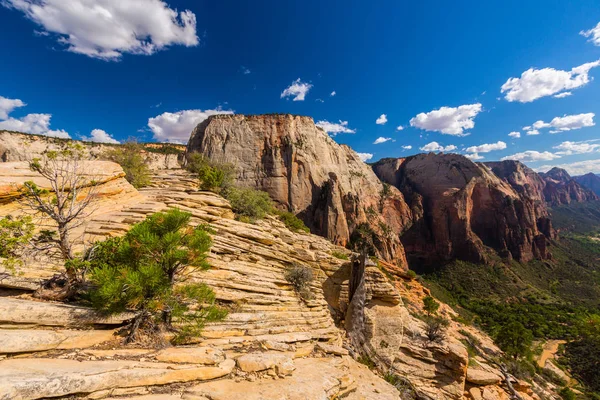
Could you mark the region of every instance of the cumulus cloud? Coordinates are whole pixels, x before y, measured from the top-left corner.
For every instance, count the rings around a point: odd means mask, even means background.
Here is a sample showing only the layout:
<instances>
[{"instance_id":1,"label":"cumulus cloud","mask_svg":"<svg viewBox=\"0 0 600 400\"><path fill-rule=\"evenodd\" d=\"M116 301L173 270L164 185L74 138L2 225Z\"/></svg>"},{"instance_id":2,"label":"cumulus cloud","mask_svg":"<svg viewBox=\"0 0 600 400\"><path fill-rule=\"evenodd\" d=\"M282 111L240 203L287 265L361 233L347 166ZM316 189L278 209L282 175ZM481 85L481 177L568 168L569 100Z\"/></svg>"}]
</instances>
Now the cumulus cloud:
<instances>
[{"instance_id":1,"label":"cumulus cloud","mask_svg":"<svg viewBox=\"0 0 600 400\"><path fill-rule=\"evenodd\" d=\"M153 133L154 139L160 142L183 143L187 143L193 129L200 123L212 115L223 114L233 114L233 110L225 110L218 108L210 110L200 110L196 109L179 111L174 113L166 112L159 115L148 120L148 127Z\"/></svg>"},{"instance_id":2,"label":"cumulus cloud","mask_svg":"<svg viewBox=\"0 0 600 400\"><path fill-rule=\"evenodd\" d=\"M402 125L398 125L400 126L397 126L396 131L400 131L404 130L404 127Z\"/></svg>"},{"instance_id":3,"label":"cumulus cloud","mask_svg":"<svg viewBox=\"0 0 600 400\"><path fill-rule=\"evenodd\" d=\"M600 144L594 143L598 140L592 140L588 141L580 141L578 142L566 141L552 148L559 150L556 154L561 155L585 154L587 153L600 152Z\"/></svg>"},{"instance_id":4,"label":"cumulus cloud","mask_svg":"<svg viewBox=\"0 0 600 400\"><path fill-rule=\"evenodd\" d=\"M357 131L348 127L348 121L339 121L339 123L334 123L324 120L316 122L316 126L319 127L332 136L334 136L340 133L348 133L353 134Z\"/></svg>"},{"instance_id":5,"label":"cumulus cloud","mask_svg":"<svg viewBox=\"0 0 600 400\"><path fill-rule=\"evenodd\" d=\"M534 151L530 150L524 152L518 153L508 156L502 158L501 161L508 160L516 160L525 162L546 161L553 160L561 157L561 156L547 151L543 152Z\"/></svg>"},{"instance_id":6,"label":"cumulus cloud","mask_svg":"<svg viewBox=\"0 0 600 400\"><path fill-rule=\"evenodd\" d=\"M564 98L572 95L572 92L563 92L558 94L557 94L552 97L556 98Z\"/></svg>"},{"instance_id":7,"label":"cumulus cloud","mask_svg":"<svg viewBox=\"0 0 600 400\"><path fill-rule=\"evenodd\" d=\"M510 102L516 101L524 103L531 102L542 97L560 94L564 91L575 89L586 85L591 79L588 72L593 68L600 66L600 59L598 61L587 63L574 68L570 71L558 70L551 68L536 69L532 68L522 73L521 78L510 78L501 88L501 93L506 93L504 98Z\"/></svg>"},{"instance_id":8,"label":"cumulus cloud","mask_svg":"<svg viewBox=\"0 0 600 400\"><path fill-rule=\"evenodd\" d=\"M506 149L507 146L505 142L501 141L496 142L498 143L487 144L483 144L478 146L472 146L467 148L465 152L472 153L487 153L493 151Z\"/></svg>"},{"instance_id":9,"label":"cumulus cloud","mask_svg":"<svg viewBox=\"0 0 600 400\"><path fill-rule=\"evenodd\" d=\"M58 43L65 46L67 51L105 60L118 60L124 53L149 55L173 45L196 46L199 42L196 32L196 15L188 10L180 12L171 8L163 0L128 1L112 0L1 0L0 5L23 12L27 18L39 25L45 34L51 34L57 38Z\"/></svg>"},{"instance_id":10,"label":"cumulus cloud","mask_svg":"<svg viewBox=\"0 0 600 400\"><path fill-rule=\"evenodd\" d=\"M405 150L411 150L412 148L412 146L410 145L405 145L401 147Z\"/></svg>"},{"instance_id":11,"label":"cumulus cloud","mask_svg":"<svg viewBox=\"0 0 600 400\"><path fill-rule=\"evenodd\" d=\"M248 68L244 66L241 66L240 69L241 73L245 75L247 75L251 73L251 70Z\"/></svg>"},{"instance_id":12,"label":"cumulus cloud","mask_svg":"<svg viewBox=\"0 0 600 400\"><path fill-rule=\"evenodd\" d=\"M590 172L595 173L600 173L600 159L594 159L592 160L588 160L570 163L565 164L549 165L545 165L535 169L538 172L546 172L555 167L564 169L572 176L584 175Z\"/></svg>"},{"instance_id":13,"label":"cumulus cloud","mask_svg":"<svg viewBox=\"0 0 600 400\"><path fill-rule=\"evenodd\" d=\"M293 81L291 85L289 86L281 93L280 98L293 97L293 101L304 101L306 95L310 90L313 86L312 84L304 82L303 83L299 77L297 80Z\"/></svg>"},{"instance_id":14,"label":"cumulus cloud","mask_svg":"<svg viewBox=\"0 0 600 400\"><path fill-rule=\"evenodd\" d=\"M388 141L392 141L392 138L379 137L372 143L375 144L379 144L384 143Z\"/></svg>"},{"instance_id":15,"label":"cumulus cloud","mask_svg":"<svg viewBox=\"0 0 600 400\"><path fill-rule=\"evenodd\" d=\"M420 148L421 151L432 152L447 152L452 151L457 149L458 148L454 145L449 145L444 147L437 142L433 141L435 142L431 142L424 146Z\"/></svg>"},{"instance_id":16,"label":"cumulus cloud","mask_svg":"<svg viewBox=\"0 0 600 400\"><path fill-rule=\"evenodd\" d=\"M39 114L29 114L19 119L10 117L0 122L0 130L7 130L42 135L60 138L70 138L70 135L64 130L54 130L50 129L50 120L52 116L51 114Z\"/></svg>"},{"instance_id":17,"label":"cumulus cloud","mask_svg":"<svg viewBox=\"0 0 600 400\"><path fill-rule=\"evenodd\" d=\"M332 97L336 96L336 91L332 91L330 95Z\"/></svg>"},{"instance_id":18,"label":"cumulus cloud","mask_svg":"<svg viewBox=\"0 0 600 400\"><path fill-rule=\"evenodd\" d=\"M357 152L356 154L357 154L361 161L366 162L373 158L373 154L371 153L361 153Z\"/></svg>"},{"instance_id":19,"label":"cumulus cloud","mask_svg":"<svg viewBox=\"0 0 600 400\"><path fill-rule=\"evenodd\" d=\"M521 137L521 133L516 131L509 133L508 136L514 138L519 138Z\"/></svg>"},{"instance_id":20,"label":"cumulus cloud","mask_svg":"<svg viewBox=\"0 0 600 400\"><path fill-rule=\"evenodd\" d=\"M25 103L19 99L11 99L0 96L0 120L8 119L8 115L16 108L25 106Z\"/></svg>"},{"instance_id":21,"label":"cumulus cloud","mask_svg":"<svg viewBox=\"0 0 600 400\"><path fill-rule=\"evenodd\" d=\"M382 114L379 118L376 119L376 124L381 125L383 125L387 123L387 118L386 114Z\"/></svg>"},{"instance_id":22,"label":"cumulus cloud","mask_svg":"<svg viewBox=\"0 0 600 400\"><path fill-rule=\"evenodd\" d=\"M593 43L594 45L599 46L600 46L600 21L595 27L589 30L585 31L581 31L580 34L585 37L589 38L589 41Z\"/></svg>"},{"instance_id":23,"label":"cumulus cloud","mask_svg":"<svg viewBox=\"0 0 600 400\"><path fill-rule=\"evenodd\" d=\"M421 113L410 120L410 125L428 131L435 131L450 135L459 136L465 136L464 130L474 128L474 119L482 110L482 106L479 102L475 104L465 105L457 107L445 107L425 113Z\"/></svg>"},{"instance_id":24,"label":"cumulus cloud","mask_svg":"<svg viewBox=\"0 0 600 400\"><path fill-rule=\"evenodd\" d=\"M464 156L472 160L480 160L485 158L477 153L470 153L472 154L467 154Z\"/></svg>"},{"instance_id":25,"label":"cumulus cloud","mask_svg":"<svg viewBox=\"0 0 600 400\"><path fill-rule=\"evenodd\" d=\"M114 139L110 134L105 131L101 129L93 129L89 137L83 137L82 140L86 141L90 141L100 143L117 144L121 143L120 142Z\"/></svg>"},{"instance_id":26,"label":"cumulus cloud","mask_svg":"<svg viewBox=\"0 0 600 400\"><path fill-rule=\"evenodd\" d=\"M570 115L566 115L562 117L554 117L551 122L547 123L541 120L537 121L533 124L533 128L537 130L547 128L552 128L551 133L556 133L579 129L586 127L591 127L595 125L594 119L595 115L594 113L583 113L585 114Z\"/></svg>"}]
</instances>

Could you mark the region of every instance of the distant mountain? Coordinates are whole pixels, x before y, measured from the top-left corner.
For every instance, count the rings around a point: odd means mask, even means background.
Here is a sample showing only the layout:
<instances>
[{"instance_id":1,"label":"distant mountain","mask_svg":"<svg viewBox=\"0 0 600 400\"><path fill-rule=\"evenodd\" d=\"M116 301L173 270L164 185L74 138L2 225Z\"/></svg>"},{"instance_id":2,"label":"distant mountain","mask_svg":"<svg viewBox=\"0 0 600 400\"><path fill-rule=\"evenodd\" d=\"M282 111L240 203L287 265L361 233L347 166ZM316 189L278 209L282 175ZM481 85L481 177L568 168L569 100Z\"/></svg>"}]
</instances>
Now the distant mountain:
<instances>
[{"instance_id":1,"label":"distant mountain","mask_svg":"<svg viewBox=\"0 0 600 400\"><path fill-rule=\"evenodd\" d=\"M600 199L596 193L578 182L570 176L566 170L556 167L545 173L539 173L546 183L544 190L545 201L554 206L569 204L573 202L579 203L584 202L598 200Z\"/></svg>"},{"instance_id":2,"label":"distant mountain","mask_svg":"<svg viewBox=\"0 0 600 400\"><path fill-rule=\"evenodd\" d=\"M581 176L579 176L572 178L581 185L594 192L595 194L600 196L600 178L597 174L589 173Z\"/></svg>"}]
</instances>

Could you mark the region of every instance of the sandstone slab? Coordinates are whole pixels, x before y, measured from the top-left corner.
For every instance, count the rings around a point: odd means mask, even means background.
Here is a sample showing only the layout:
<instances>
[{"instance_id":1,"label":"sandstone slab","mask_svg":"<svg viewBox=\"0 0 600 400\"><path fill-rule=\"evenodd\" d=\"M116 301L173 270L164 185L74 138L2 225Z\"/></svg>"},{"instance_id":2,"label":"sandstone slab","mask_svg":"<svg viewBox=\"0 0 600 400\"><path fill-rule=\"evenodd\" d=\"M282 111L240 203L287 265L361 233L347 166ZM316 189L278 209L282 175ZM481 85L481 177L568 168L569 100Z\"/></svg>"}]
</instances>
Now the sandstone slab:
<instances>
[{"instance_id":1,"label":"sandstone slab","mask_svg":"<svg viewBox=\"0 0 600 400\"><path fill-rule=\"evenodd\" d=\"M225 360L225 355L221 350L210 347L181 347L179 348L169 348L159 351L156 355L156 359L163 362L196 364L215 365L220 363Z\"/></svg>"},{"instance_id":2,"label":"sandstone slab","mask_svg":"<svg viewBox=\"0 0 600 400\"><path fill-rule=\"evenodd\" d=\"M193 365L184 366L175 364L123 361L85 361L81 362L72 360L39 358L40 359L9 359L0 361L0 399L9 400L37 399L51 397L56 397L82 393L90 393L108 389L137 387L168 384L172 383L215 379L229 374L235 365L234 360L227 360L215 367L200 367Z\"/></svg>"},{"instance_id":3,"label":"sandstone slab","mask_svg":"<svg viewBox=\"0 0 600 400\"><path fill-rule=\"evenodd\" d=\"M237 358L238 367L245 372L256 372L281 368L287 370L291 369L289 363L293 363L292 359L287 355L279 353L250 353Z\"/></svg>"},{"instance_id":4,"label":"sandstone slab","mask_svg":"<svg viewBox=\"0 0 600 400\"><path fill-rule=\"evenodd\" d=\"M467 372L466 378L467 382L480 386L493 385L499 384L503 380L500 376L491 372L486 371L477 369L469 368Z\"/></svg>"},{"instance_id":5,"label":"sandstone slab","mask_svg":"<svg viewBox=\"0 0 600 400\"><path fill-rule=\"evenodd\" d=\"M0 330L0 354L23 353L42 351L56 349L70 349L90 347L114 339L114 330L86 330L80 331L58 330L1 329Z\"/></svg>"}]
</instances>

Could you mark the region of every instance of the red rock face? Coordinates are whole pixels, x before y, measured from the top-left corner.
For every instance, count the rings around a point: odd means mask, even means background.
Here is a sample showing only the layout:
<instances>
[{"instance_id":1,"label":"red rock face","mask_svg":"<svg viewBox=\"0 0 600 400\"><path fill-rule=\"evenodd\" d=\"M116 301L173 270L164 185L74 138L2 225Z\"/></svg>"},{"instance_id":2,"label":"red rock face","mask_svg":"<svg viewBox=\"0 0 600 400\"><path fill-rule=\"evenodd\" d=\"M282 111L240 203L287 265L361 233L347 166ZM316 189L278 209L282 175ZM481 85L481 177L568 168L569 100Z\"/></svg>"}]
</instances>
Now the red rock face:
<instances>
[{"instance_id":1,"label":"red rock face","mask_svg":"<svg viewBox=\"0 0 600 400\"><path fill-rule=\"evenodd\" d=\"M280 208L288 210L298 215L313 232L326 237L338 244L345 245L356 226L361 223L368 223L382 240L378 250L382 259L395 261L406 269L404 250L397 234L410 224L411 214L402 194L396 188L389 188L388 192L369 166L362 162L349 147L339 145L322 130L316 127L312 118L288 115L265 115L259 116L228 115L211 117L196 127L188 144L187 152L198 152L215 161L232 163L237 166L237 183L267 191Z\"/></svg>"},{"instance_id":2,"label":"red rock face","mask_svg":"<svg viewBox=\"0 0 600 400\"><path fill-rule=\"evenodd\" d=\"M544 174L540 174L545 182L544 195L547 202L553 206L569 204L573 202L581 202L592 201L600 199L594 192L586 188L575 180L571 178L569 174L564 169L554 168Z\"/></svg>"},{"instance_id":3,"label":"red rock face","mask_svg":"<svg viewBox=\"0 0 600 400\"><path fill-rule=\"evenodd\" d=\"M404 159L390 159L382 160L373 166L375 173L383 180L398 187L402 192L411 208L414 222L410 229L401 236L409 259L428 264L458 259L474 262L484 262L489 259L490 251L495 251L501 256L526 261L536 258L546 258L550 256L546 248L546 242L552 229L533 175L528 178L532 182L523 182L521 194L506 181L495 175L490 168L482 164L476 164L462 156L454 154L431 154L418 155Z\"/></svg>"},{"instance_id":4,"label":"red rock face","mask_svg":"<svg viewBox=\"0 0 600 400\"><path fill-rule=\"evenodd\" d=\"M577 182L584 187L594 192L595 194L600 196L600 178L597 174L589 173L588 174L572 178Z\"/></svg>"}]
</instances>

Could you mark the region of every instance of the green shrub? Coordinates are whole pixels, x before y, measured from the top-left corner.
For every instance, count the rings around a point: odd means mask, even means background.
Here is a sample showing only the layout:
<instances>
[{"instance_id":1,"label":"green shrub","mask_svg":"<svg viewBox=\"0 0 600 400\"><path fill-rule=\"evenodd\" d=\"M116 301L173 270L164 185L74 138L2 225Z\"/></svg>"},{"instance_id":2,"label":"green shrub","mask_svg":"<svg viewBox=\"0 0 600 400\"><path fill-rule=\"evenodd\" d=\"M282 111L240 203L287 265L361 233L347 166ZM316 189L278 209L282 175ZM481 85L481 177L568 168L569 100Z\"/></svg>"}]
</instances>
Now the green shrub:
<instances>
[{"instance_id":1,"label":"green shrub","mask_svg":"<svg viewBox=\"0 0 600 400\"><path fill-rule=\"evenodd\" d=\"M133 142L128 142L121 146L110 150L106 154L107 158L121 165L125 173L125 178L130 184L136 188L140 188L148 186L151 182L151 172L142 154L145 148L141 145Z\"/></svg>"},{"instance_id":2,"label":"green shrub","mask_svg":"<svg viewBox=\"0 0 600 400\"><path fill-rule=\"evenodd\" d=\"M290 212L284 211L276 211L279 220L285 224L287 228L294 232L304 232L309 233L310 229L305 225L303 221L294 214Z\"/></svg>"},{"instance_id":3,"label":"green shrub","mask_svg":"<svg viewBox=\"0 0 600 400\"><path fill-rule=\"evenodd\" d=\"M335 250L333 251L332 251L331 255L339 259L344 260L349 260L349 256L345 253L340 251Z\"/></svg>"},{"instance_id":4,"label":"green shrub","mask_svg":"<svg viewBox=\"0 0 600 400\"><path fill-rule=\"evenodd\" d=\"M576 400L577 398L576 394L570 388L566 387L565 387L561 389L559 393L562 399L565 400Z\"/></svg>"},{"instance_id":5,"label":"green shrub","mask_svg":"<svg viewBox=\"0 0 600 400\"><path fill-rule=\"evenodd\" d=\"M376 367L376 363L367 355L360 355L357 359L358 362L366 366L371 370L375 369Z\"/></svg>"},{"instance_id":6,"label":"green shrub","mask_svg":"<svg viewBox=\"0 0 600 400\"><path fill-rule=\"evenodd\" d=\"M265 192L248 188L242 188L230 187L224 192L224 196L230 203L234 212L240 217L247 217L250 221L263 218L273 210L273 205L269 195Z\"/></svg>"},{"instance_id":7,"label":"green shrub","mask_svg":"<svg viewBox=\"0 0 600 400\"><path fill-rule=\"evenodd\" d=\"M409 278L413 280L417 278L417 275L415 271L409 269L406 274Z\"/></svg>"},{"instance_id":8,"label":"green shrub","mask_svg":"<svg viewBox=\"0 0 600 400\"><path fill-rule=\"evenodd\" d=\"M293 286L295 290L300 296L304 300L310 300L314 297L310 289L310 284L314 278L314 274L311 268L300 264L295 264L286 271L285 275L285 279Z\"/></svg>"},{"instance_id":9,"label":"green shrub","mask_svg":"<svg viewBox=\"0 0 600 400\"><path fill-rule=\"evenodd\" d=\"M440 303L436 301L433 297L429 296L426 296L423 300L424 309L427 313L429 315L435 314L438 310L440 306Z\"/></svg>"},{"instance_id":10,"label":"green shrub","mask_svg":"<svg viewBox=\"0 0 600 400\"><path fill-rule=\"evenodd\" d=\"M176 334L174 341L181 342L192 336L198 336L206 322L220 320L226 316L226 311L216 306L214 293L207 285L187 282L191 272L209 269L206 258L212 243L209 234L210 228L205 226L189 227L191 214L174 209L167 212L150 215L145 221L137 224L122 238L112 238L97 245L91 260L90 280L93 286L90 293L90 299L95 308L108 314L130 311L135 312L135 317L128 329L127 343L137 339L139 330L155 335L163 329L175 330Z\"/></svg>"},{"instance_id":11,"label":"green shrub","mask_svg":"<svg viewBox=\"0 0 600 400\"><path fill-rule=\"evenodd\" d=\"M531 331L526 328L519 321L512 321L501 328L496 336L495 341L498 346L504 351L506 355L515 359L525 356L530 352L533 339L533 335Z\"/></svg>"},{"instance_id":12,"label":"green shrub","mask_svg":"<svg viewBox=\"0 0 600 400\"><path fill-rule=\"evenodd\" d=\"M19 258L22 252L32 238L35 227L32 221L31 217L13 217L9 215L0 219L0 265L12 272L15 272L16 267L22 263Z\"/></svg>"},{"instance_id":13,"label":"green shrub","mask_svg":"<svg viewBox=\"0 0 600 400\"><path fill-rule=\"evenodd\" d=\"M198 153L193 153L189 155L187 160L186 169L196 175L200 181L200 188L203 190L213 191L218 193L230 187L235 179L235 167L231 164L214 162Z\"/></svg>"},{"instance_id":14,"label":"green shrub","mask_svg":"<svg viewBox=\"0 0 600 400\"><path fill-rule=\"evenodd\" d=\"M445 337L447 329L449 325L449 320L440 317L428 316L424 318L426 325L426 334L427 344L439 343L442 342Z\"/></svg>"}]
</instances>

